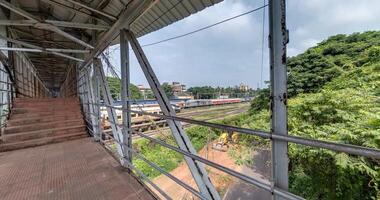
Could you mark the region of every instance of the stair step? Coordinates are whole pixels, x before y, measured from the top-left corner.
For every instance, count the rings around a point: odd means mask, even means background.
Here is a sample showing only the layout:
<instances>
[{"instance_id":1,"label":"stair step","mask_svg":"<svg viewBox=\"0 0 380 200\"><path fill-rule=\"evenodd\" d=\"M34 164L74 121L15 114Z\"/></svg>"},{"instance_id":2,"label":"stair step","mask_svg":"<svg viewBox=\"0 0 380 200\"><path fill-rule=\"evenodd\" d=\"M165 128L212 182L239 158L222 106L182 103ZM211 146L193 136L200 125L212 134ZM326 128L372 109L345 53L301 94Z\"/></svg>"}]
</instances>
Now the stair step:
<instances>
[{"instance_id":1,"label":"stair step","mask_svg":"<svg viewBox=\"0 0 380 200\"><path fill-rule=\"evenodd\" d=\"M63 115L59 115L47 117L31 117L27 118L11 119L7 121L7 126L10 127L20 125L26 125L38 123L54 122L58 121L75 120L82 120L83 118L82 114L72 115L61 114Z\"/></svg>"},{"instance_id":2,"label":"stair step","mask_svg":"<svg viewBox=\"0 0 380 200\"><path fill-rule=\"evenodd\" d=\"M0 141L0 152L38 146L80 138L86 137L88 136L86 128L78 98L41 98L37 99L31 98L16 98L12 106L10 118L7 122L7 126L4 130L4 135L1 136Z\"/></svg>"},{"instance_id":3,"label":"stair step","mask_svg":"<svg viewBox=\"0 0 380 200\"><path fill-rule=\"evenodd\" d=\"M57 136L64 135L77 132L85 132L86 130L86 126L84 125L76 125L78 126L61 127L57 128L53 128L42 130L30 131L18 133L13 133L9 134L9 133L3 135L2 137L4 142L6 143L20 141L32 140L47 137Z\"/></svg>"},{"instance_id":4,"label":"stair step","mask_svg":"<svg viewBox=\"0 0 380 200\"><path fill-rule=\"evenodd\" d=\"M14 102L34 102L39 101L37 102L48 101L76 101L79 99L76 97L70 97L66 98L15 98Z\"/></svg>"},{"instance_id":5,"label":"stair step","mask_svg":"<svg viewBox=\"0 0 380 200\"><path fill-rule=\"evenodd\" d=\"M15 102L17 103L13 103L13 107L16 108L23 108L38 107L42 108L51 107L52 105L57 106L78 106L80 105L79 102L27 102L29 103L23 102L24 103L17 102L19 103Z\"/></svg>"},{"instance_id":6,"label":"stair step","mask_svg":"<svg viewBox=\"0 0 380 200\"><path fill-rule=\"evenodd\" d=\"M42 113L63 112L76 111L80 110L79 104L78 106L62 106L50 105L52 106L42 108L40 107L34 107L22 108L16 107L12 108L12 114L18 114L35 113Z\"/></svg>"},{"instance_id":7,"label":"stair step","mask_svg":"<svg viewBox=\"0 0 380 200\"><path fill-rule=\"evenodd\" d=\"M87 133L83 131L84 132L77 132L69 134L57 136L43 138L31 140L17 142L7 143L0 143L0 152L15 150L20 149L33 147L40 146L53 143L57 143L81 138L88 137Z\"/></svg>"},{"instance_id":8,"label":"stair step","mask_svg":"<svg viewBox=\"0 0 380 200\"><path fill-rule=\"evenodd\" d=\"M80 110L75 110L77 111L58 112L49 112L35 113L11 114L10 118L13 119L31 118L36 118L41 117L39 118L48 117L65 116L67 116L82 115Z\"/></svg>"},{"instance_id":9,"label":"stair step","mask_svg":"<svg viewBox=\"0 0 380 200\"><path fill-rule=\"evenodd\" d=\"M70 126L75 126L84 125L84 123L83 119L69 119L71 120L59 121L47 122L39 123L27 124L23 124L16 126L9 126L5 128L5 134L11 134L16 133L33 131L42 130L65 127Z\"/></svg>"}]
</instances>

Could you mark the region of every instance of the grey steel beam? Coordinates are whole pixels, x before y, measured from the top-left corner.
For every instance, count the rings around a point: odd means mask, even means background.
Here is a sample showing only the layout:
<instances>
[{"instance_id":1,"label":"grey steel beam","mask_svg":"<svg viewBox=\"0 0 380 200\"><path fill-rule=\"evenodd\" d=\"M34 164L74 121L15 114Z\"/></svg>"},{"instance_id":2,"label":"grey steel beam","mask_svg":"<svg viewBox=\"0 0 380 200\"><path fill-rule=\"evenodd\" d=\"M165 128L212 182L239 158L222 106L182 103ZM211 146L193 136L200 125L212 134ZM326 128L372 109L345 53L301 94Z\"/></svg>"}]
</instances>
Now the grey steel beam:
<instances>
[{"instance_id":1,"label":"grey steel beam","mask_svg":"<svg viewBox=\"0 0 380 200\"><path fill-rule=\"evenodd\" d=\"M27 47L31 48L33 49L18 48L18 51L22 51L41 52L51 53L52 54L70 59L81 62L85 61L84 60L68 55L61 53L56 49L51 49L53 48L47 49L25 42L16 40L11 38L5 37L0 35L0 39L2 39L15 44L21 45ZM62 50L59 51L67 51L70 49L64 50L60 49ZM11 50L9 47L8 50Z\"/></svg>"},{"instance_id":2,"label":"grey steel beam","mask_svg":"<svg viewBox=\"0 0 380 200\"><path fill-rule=\"evenodd\" d=\"M115 70L115 68L111 63L107 56L103 53L102 52L101 57L105 62L108 67L108 70L109 68L113 76L118 77L116 78L121 79Z\"/></svg>"},{"instance_id":3,"label":"grey steel beam","mask_svg":"<svg viewBox=\"0 0 380 200\"><path fill-rule=\"evenodd\" d=\"M53 54L58 56L63 57L80 62L83 62L84 60L71 56L61 53L53 51L49 51L37 49L25 48L20 48L4 47L0 47L0 50L9 51L14 51L31 52L43 52Z\"/></svg>"},{"instance_id":4,"label":"grey steel beam","mask_svg":"<svg viewBox=\"0 0 380 200\"><path fill-rule=\"evenodd\" d=\"M40 20L31 14L10 3L4 0L0 0L0 5L20 15L30 20L31 20L36 23Z\"/></svg>"},{"instance_id":5,"label":"grey steel beam","mask_svg":"<svg viewBox=\"0 0 380 200\"><path fill-rule=\"evenodd\" d=\"M81 70L82 70L87 67L91 64L93 58L98 57L111 43L118 35L120 30L121 29L131 23L136 18L148 7L152 4L158 1L156 0L147 0L143 1L137 0L131 0L128 4L128 5L123 12L119 15L118 19L106 33L98 40L97 44L90 54L86 57L85 62L83 62L81 66Z\"/></svg>"},{"instance_id":6,"label":"grey steel beam","mask_svg":"<svg viewBox=\"0 0 380 200\"><path fill-rule=\"evenodd\" d=\"M86 84L85 84L88 96L88 101L89 103L88 108L90 113L94 113L95 109L95 105L90 103L95 103L95 101L93 89L93 85L91 81L90 74L90 68L88 68L88 69L84 71ZM98 124L98 119L96 119L94 115L89 115L91 122L93 133L93 135L95 139L95 141L99 141L100 139L100 137L98 129L99 128Z\"/></svg>"},{"instance_id":7,"label":"grey steel beam","mask_svg":"<svg viewBox=\"0 0 380 200\"><path fill-rule=\"evenodd\" d=\"M54 52L74 53L89 53L89 51L88 50L72 49L65 49L49 48L45 48L45 50L40 49L28 48L9 47L0 47L0 50L11 51L19 51L36 52L43 52L47 51Z\"/></svg>"},{"instance_id":8,"label":"grey steel beam","mask_svg":"<svg viewBox=\"0 0 380 200\"><path fill-rule=\"evenodd\" d=\"M86 47L92 49L93 47L87 43L75 37L70 34L63 31L56 26L53 25L45 22L39 19L31 14L16 6L4 0L0 0L0 5L30 20L34 23L35 23L34 27L37 28L51 31L56 33L66 38Z\"/></svg>"},{"instance_id":9,"label":"grey steel beam","mask_svg":"<svg viewBox=\"0 0 380 200\"><path fill-rule=\"evenodd\" d=\"M164 115L172 116L176 116L176 114L172 107L168 98L162 88L149 62L135 36L131 31L127 30L126 29L125 33L130 43L145 76L150 86L156 97L160 107ZM188 157L185 157L185 160L199 189L201 194L206 197L210 199L221 199L218 193L212 184L209 177L207 172L203 164L199 162ZM197 153L192 144L190 140L184 130L180 122L173 120L166 120L178 145L181 149L192 154L196 155Z\"/></svg>"},{"instance_id":10,"label":"grey steel beam","mask_svg":"<svg viewBox=\"0 0 380 200\"><path fill-rule=\"evenodd\" d=\"M288 42L288 32L286 28L286 15L285 0L269 0L269 31L270 65L271 105L271 134L286 136L288 135L287 126L287 82L286 49L286 45ZM272 139L272 181L275 187L279 188L286 191L288 190L288 166L289 162L288 155L288 142L282 140ZM280 200L285 199L282 197L274 194L273 199Z\"/></svg>"},{"instance_id":11,"label":"grey steel beam","mask_svg":"<svg viewBox=\"0 0 380 200\"><path fill-rule=\"evenodd\" d=\"M97 76L100 72L99 73L99 68L94 67L94 64L92 68L92 74L91 81L93 89L94 101L96 105L94 105L94 111L95 117L97 120L97 130L95 130L99 132L96 133L99 137L100 142L102 142L102 130L101 121L99 120L101 116L100 107L100 85L99 80Z\"/></svg>"},{"instance_id":12,"label":"grey steel beam","mask_svg":"<svg viewBox=\"0 0 380 200\"><path fill-rule=\"evenodd\" d=\"M103 99L105 103L109 105L113 105L113 101L105 74L104 71L101 60L97 58L94 58L94 67L97 68L98 75L97 73L96 75L99 80L101 90L103 95ZM112 131L113 135L114 135L116 140L120 143L124 141L123 135L120 129L117 125L117 116L115 111L116 110L111 107L106 107L107 111L109 120L113 123L110 124ZM120 162L123 166L127 166L127 164L125 159L127 156L127 151L122 145L118 144L117 146L117 150L120 157Z\"/></svg>"},{"instance_id":13,"label":"grey steel beam","mask_svg":"<svg viewBox=\"0 0 380 200\"><path fill-rule=\"evenodd\" d=\"M63 1L69 2L75 5L79 6L95 13L99 14L108 18L115 21L118 19L114 16L112 16L112 15L96 9L91 7L91 6L85 4L81 2L78 2L74 0L65 0Z\"/></svg>"},{"instance_id":14,"label":"grey steel beam","mask_svg":"<svg viewBox=\"0 0 380 200\"><path fill-rule=\"evenodd\" d=\"M100 25L87 23L69 22L65 21L49 20L45 20L46 23L49 23L59 27L72 28L82 29L95 30L99 30L104 31L109 29L111 27L107 25Z\"/></svg>"},{"instance_id":15,"label":"grey steel beam","mask_svg":"<svg viewBox=\"0 0 380 200\"><path fill-rule=\"evenodd\" d=\"M123 129L122 129L124 141L123 142L128 148L132 148L132 138L131 115L131 106L130 102L131 98L130 83L130 74L129 51L129 47L125 28L120 31L120 49L121 71L121 89L122 111L122 115ZM126 158L132 164L132 154L129 149Z\"/></svg>"},{"instance_id":16,"label":"grey steel beam","mask_svg":"<svg viewBox=\"0 0 380 200\"><path fill-rule=\"evenodd\" d=\"M107 30L111 27L110 26L102 25L98 25L86 23L69 22L65 21L50 20L46 20L43 22L49 23L56 26L60 27L69 28L85 29L92 30L100 30L102 31ZM36 24L37 23L33 20L0 20L0 25L11 26L30 26L34 27Z\"/></svg>"},{"instance_id":17,"label":"grey steel beam","mask_svg":"<svg viewBox=\"0 0 380 200\"><path fill-rule=\"evenodd\" d=\"M105 19L107 20L97 17L98 16L93 16L91 12L85 12L80 9L77 9L67 5L63 3L62 4L63 0L57 0L61 2L57 2L53 0L40 0L44 2L45 2L54 6L60 7L62 8L70 11L80 15L84 15L91 18L105 23L108 24L108 18Z\"/></svg>"}]
</instances>

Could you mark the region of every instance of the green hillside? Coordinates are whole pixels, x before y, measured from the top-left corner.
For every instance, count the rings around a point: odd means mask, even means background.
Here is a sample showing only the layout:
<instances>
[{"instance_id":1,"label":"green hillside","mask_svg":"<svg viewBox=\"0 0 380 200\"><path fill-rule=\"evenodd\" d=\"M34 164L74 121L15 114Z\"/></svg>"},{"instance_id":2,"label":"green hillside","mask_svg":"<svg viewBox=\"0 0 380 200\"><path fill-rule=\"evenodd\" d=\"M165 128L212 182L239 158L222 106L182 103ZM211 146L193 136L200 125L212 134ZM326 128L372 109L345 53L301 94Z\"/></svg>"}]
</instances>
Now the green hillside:
<instances>
[{"instance_id":1,"label":"green hillside","mask_svg":"<svg viewBox=\"0 0 380 200\"><path fill-rule=\"evenodd\" d=\"M288 82L289 97L289 134L294 135L349 144L359 145L374 148L380 148L380 32L368 32L359 34L333 36L304 53L288 59L289 77ZM309 199L380 199L380 161L323 150L309 148L291 144L289 148L290 164L290 183L291 191ZM268 101L269 90L262 90L257 99L253 102L250 116L238 120L240 125L252 128L263 128L269 130ZM251 138L247 138L245 143L249 145Z\"/></svg>"}]
</instances>

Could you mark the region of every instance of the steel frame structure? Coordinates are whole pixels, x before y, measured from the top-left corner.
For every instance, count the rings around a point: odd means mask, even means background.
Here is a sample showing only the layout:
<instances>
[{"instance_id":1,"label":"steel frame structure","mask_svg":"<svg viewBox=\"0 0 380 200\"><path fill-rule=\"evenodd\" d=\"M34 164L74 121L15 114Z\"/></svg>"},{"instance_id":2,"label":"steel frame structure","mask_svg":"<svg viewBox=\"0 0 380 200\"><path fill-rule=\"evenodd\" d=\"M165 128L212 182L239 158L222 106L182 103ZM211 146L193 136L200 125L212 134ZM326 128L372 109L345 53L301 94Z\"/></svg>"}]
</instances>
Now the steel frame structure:
<instances>
[{"instance_id":1,"label":"steel frame structure","mask_svg":"<svg viewBox=\"0 0 380 200\"><path fill-rule=\"evenodd\" d=\"M248 129L177 117L172 109L168 100L162 89L158 80L133 32L127 29L129 27L120 25L121 62L122 98L122 108L113 106L111 102L100 105L98 102L92 105L106 107L107 109L122 110L123 114L123 133L124 141L116 137L120 134L113 129L112 134L101 132L101 134L115 140L115 143L125 148L129 152L120 155L127 159L127 167L141 176L146 181L146 176L133 166L131 157L133 156L144 161L153 168L164 174L196 196L201 199L219 199L219 196L216 192L204 170L203 163L247 182L255 186L273 193L273 199L304 199L288 192L288 142L319 148L322 148L340 152L380 159L380 151L378 150L357 146L316 140L293 136L289 136L287 132L287 81L286 58L286 45L288 42L288 32L286 28L286 17L285 0L269 0L269 13L270 17L269 22L270 74L271 80L271 131L269 132ZM198 156L197 155L180 122L185 122L219 129L227 131L232 131L257 136L271 140L272 148L272 177L269 184L245 175ZM186 161L197 184L199 192L195 189L173 176L166 172L161 168L145 158L132 148L131 141L131 134L135 134L184 155ZM128 89L130 79L129 68L129 54L128 43L130 43L144 74L158 101L163 114L154 114L142 111L131 110L130 105L130 92ZM172 133L179 147L172 146L162 141L143 134L142 132L131 130L130 119L130 113L159 117L166 119L170 127ZM148 181L165 199L171 199L153 183ZM104 46L98 45L93 54L95 56L100 55ZM90 62L86 61L82 64L83 70L87 67ZM111 118L110 123L114 125L118 122ZM107 44L106 39L103 44ZM108 120L101 117L99 119Z\"/></svg>"},{"instance_id":2,"label":"steel frame structure","mask_svg":"<svg viewBox=\"0 0 380 200\"><path fill-rule=\"evenodd\" d=\"M223 125L177 117L173 111L167 98L163 92L159 82L152 69L147 58L133 33L129 30L121 29L120 35L121 39L121 53L122 79L123 87L125 88L129 85L128 42L130 43L140 65L160 105L163 115L131 110L128 105L131 100L128 92L124 89L122 94L123 100L123 107L121 108L110 105L102 105L108 108L119 109L123 110L123 117L127 117L123 122L123 129L128 129L124 132L129 138L131 133L136 134L140 136L184 155L194 177L197 182L199 192L169 174L156 165L145 158L133 149L129 141L124 144L129 151L128 159L133 155L147 163L154 168L167 176L201 199L211 199L220 197L209 192L208 183L203 181L209 179L202 177L200 180L196 173L202 173L197 166L194 169L194 164L202 163L213 167L270 192L273 194L273 199L304 199L288 192L288 158L287 154L288 142L314 147L329 149L335 151L379 159L380 157L380 151L373 149L351 145L341 144L310 139L292 136L288 136L287 129L287 92L286 45L288 42L288 32L286 28L286 13L284 0L271 0L269 3L269 30L270 66L271 88L271 122L272 128L270 132L259 131L230 126ZM191 149L191 144L181 126L180 122L186 122L216 128L228 131L233 131L245 134L254 135L272 140L272 175L271 184L268 184L234 171L196 155L196 152ZM131 129L129 122L129 118L130 113L135 113L159 117L166 119L177 142L179 148L175 147ZM129 163L129 167L134 171L133 163ZM120 144L120 139L115 141Z\"/></svg>"},{"instance_id":3,"label":"steel frame structure","mask_svg":"<svg viewBox=\"0 0 380 200\"><path fill-rule=\"evenodd\" d=\"M345 153L373 158L380 159L380 150L357 146L317 140L287 135L287 81L286 58L286 46L288 42L288 32L286 28L286 17L285 0L269 0L269 32L271 99L271 132L248 129L177 117L164 91L135 35L129 28L146 10L157 2L153 0L139 1L131 1L118 17L112 15L75 0L42 0L48 3L65 7L62 3L69 2L98 15L92 19L101 20L111 26L88 23L78 23L50 20L41 20L30 13L4 0L0 0L0 5L27 19L25 20L0 20L0 25L25 26L31 26L37 29L48 30L88 49L51 48L41 47L27 42L14 39L14 33L9 37L2 35L0 39L13 44L6 47L0 47L0 50L12 51L10 59L0 53L0 116L0 123L3 123L12 105L12 99L16 96L37 98L42 97L53 96L52 92L45 86L33 64L23 52L24 51L52 54L75 61L66 72L66 77L60 88L60 96L65 97L79 96L88 130L95 140L106 146L110 144L102 138L111 138L116 146L116 154L122 166L137 174L160 193L164 199L172 199L161 189L151 181L138 169L132 164L133 157L142 160L186 189L200 199L220 199L219 195L211 182L204 165L210 166L272 193L273 199L279 200L286 199L304 199L288 191L288 142L318 148L322 148ZM262 137L271 141L272 149L272 175L270 184L235 171L199 156L195 150L180 122L185 122L218 129ZM132 134L135 134L183 155L198 188L194 188L175 177L141 155L132 147ZM131 102L129 56L129 44L130 44L144 74L156 97L163 114L154 114L141 111L131 110ZM104 49L110 45L117 36L120 36L121 79L122 87L122 108L114 106L100 57ZM151 137L131 128L131 113L159 117L167 121L178 147L167 144L163 141ZM60 27L96 30L108 30L98 37L92 37L98 41L90 44L60 29ZM111 134L102 130L101 120L109 120L112 129ZM122 110L122 127L118 126L116 110ZM100 115L101 105L107 108L108 119ZM81 57L69 55L69 53L85 54ZM91 15L82 11L71 8L78 13ZM11 61L13 67L12 72L8 66ZM100 103L102 93L104 104Z\"/></svg>"}]
</instances>

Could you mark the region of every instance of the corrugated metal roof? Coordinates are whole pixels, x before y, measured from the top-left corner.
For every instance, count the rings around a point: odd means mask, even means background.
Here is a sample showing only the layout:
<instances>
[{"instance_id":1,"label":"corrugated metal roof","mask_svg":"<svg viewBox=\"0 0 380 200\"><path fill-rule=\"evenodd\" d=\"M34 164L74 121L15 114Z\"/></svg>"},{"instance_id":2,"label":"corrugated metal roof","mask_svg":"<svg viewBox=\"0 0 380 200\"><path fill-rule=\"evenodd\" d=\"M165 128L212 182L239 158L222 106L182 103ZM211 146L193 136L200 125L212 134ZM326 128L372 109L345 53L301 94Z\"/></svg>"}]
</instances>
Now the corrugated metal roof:
<instances>
[{"instance_id":1,"label":"corrugated metal roof","mask_svg":"<svg viewBox=\"0 0 380 200\"><path fill-rule=\"evenodd\" d=\"M222 1L223 0L160 0L152 7L134 22L131 25L131 30L139 37L160 29L184 18L188 16L204 9L209 6L211 6Z\"/></svg>"}]
</instances>

